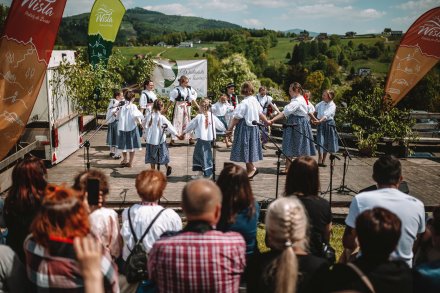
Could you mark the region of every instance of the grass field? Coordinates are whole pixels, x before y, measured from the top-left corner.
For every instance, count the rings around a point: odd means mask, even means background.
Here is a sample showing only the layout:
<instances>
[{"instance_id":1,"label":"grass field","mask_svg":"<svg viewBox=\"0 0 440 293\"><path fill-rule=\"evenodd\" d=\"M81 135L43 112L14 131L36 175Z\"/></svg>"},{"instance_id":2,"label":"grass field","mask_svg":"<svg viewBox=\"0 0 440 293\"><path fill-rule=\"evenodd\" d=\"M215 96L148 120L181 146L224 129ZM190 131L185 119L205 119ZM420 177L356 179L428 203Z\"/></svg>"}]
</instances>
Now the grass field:
<instances>
[{"instance_id":1,"label":"grass field","mask_svg":"<svg viewBox=\"0 0 440 293\"><path fill-rule=\"evenodd\" d=\"M292 52L294 45L299 43L297 41L293 41L292 42L290 38L278 38L278 42L277 46L274 47L269 49L268 54L268 61L269 63L284 62L289 61L285 58L287 54L288 53L292 54Z\"/></svg>"}]
</instances>

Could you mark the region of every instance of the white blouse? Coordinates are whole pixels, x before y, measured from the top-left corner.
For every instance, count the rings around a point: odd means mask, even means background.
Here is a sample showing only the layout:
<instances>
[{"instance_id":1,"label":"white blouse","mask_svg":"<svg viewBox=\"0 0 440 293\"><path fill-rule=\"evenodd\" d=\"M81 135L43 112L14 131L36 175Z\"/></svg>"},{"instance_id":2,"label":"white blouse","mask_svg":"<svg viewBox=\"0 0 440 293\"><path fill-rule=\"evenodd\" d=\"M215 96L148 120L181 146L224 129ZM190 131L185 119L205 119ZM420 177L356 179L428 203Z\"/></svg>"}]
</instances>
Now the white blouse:
<instances>
[{"instance_id":1,"label":"white blouse","mask_svg":"<svg viewBox=\"0 0 440 293\"><path fill-rule=\"evenodd\" d=\"M216 138L216 134L213 130L211 117L211 112L208 112L207 117L208 115L208 128L205 125L206 118L204 114L199 114L193 119L189 123L185 128L184 133L187 133L191 131L195 130L195 137L202 140L207 141L211 141ZM212 119L214 120L214 128L220 131L226 131L226 129L221 121L214 115L212 115Z\"/></svg>"},{"instance_id":2,"label":"white blouse","mask_svg":"<svg viewBox=\"0 0 440 293\"><path fill-rule=\"evenodd\" d=\"M137 106L132 103L128 103L121 107L117 115L119 121L118 122L118 131L127 131L125 132L131 131L137 127L137 121L141 122L143 117L143 114L138 110Z\"/></svg>"},{"instance_id":3,"label":"white blouse","mask_svg":"<svg viewBox=\"0 0 440 293\"><path fill-rule=\"evenodd\" d=\"M141 93L140 99L139 101L139 105L141 109L145 109L147 108L148 100L150 100L150 103L154 102L157 98L157 97L154 91L144 90Z\"/></svg>"},{"instance_id":4,"label":"white blouse","mask_svg":"<svg viewBox=\"0 0 440 293\"><path fill-rule=\"evenodd\" d=\"M178 134L175 128L167 118L159 113L155 112L149 112L146 116L142 123L144 130L144 137L147 143L153 145L158 145L161 143L165 142L166 138L166 132L167 132L175 136L179 135ZM163 128L164 124L168 127ZM151 120L151 127L150 125Z\"/></svg>"},{"instance_id":5,"label":"white blouse","mask_svg":"<svg viewBox=\"0 0 440 293\"><path fill-rule=\"evenodd\" d=\"M183 100L190 102L197 99L197 93L192 87L191 89L188 87L184 88L180 86L178 86L170 92L170 94L169 98L171 102L175 102L176 99L179 95L179 90Z\"/></svg>"},{"instance_id":6,"label":"white blouse","mask_svg":"<svg viewBox=\"0 0 440 293\"><path fill-rule=\"evenodd\" d=\"M306 117L304 116L308 116L309 110L304 98L302 96L298 96L293 98L292 98L290 103L284 107L283 113L285 117L292 115Z\"/></svg>"},{"instance_id":7,"label":"white blouse","mask_svg":"<svg viewBox=\"0 0 440 293\"><path fill-rule=\"evenodd\" d=\"M120 256L123 243L120 233L120 229L118 215L113 209L103 207L96 210L89 215L90 228L92 233L94 234L103 245L103 246L107 248L111 256L115 259Z\"/></svg>"},{"instance_id":8,"label":"white blouse","mask_svg":"<svg viewBox=\"0 0 440 293\"><path fill-rule=\"evenodd\" d=\"M249 126L257 126L252 124L253 121L257 121L257 123L260 119L258 114L262 113L262 108L257 100L254 96L247 96L246 98L242 100L242 101L236 108L233 115L233 118L240 119L245 119L246 124Z\"/></svg>"},{"instance_id":9,"label":"white blouse","mask_svg":"<svg viewBox=\"0 0 440 293\"><path fill-rule=\"evenodd\" d=\"M336 110L336 106L334 102L332 101L328 102L321 101L316 105L317 119L325 118L325 120L333 120L335 115Z\"/></svg>"},{"instance_id":10,"label":"white blouse","mask_svg":"<svg viewBox=\"0 0 440 293\"><path fill-rule=\"evenodd\" d=\"M181 219L175 211L171 209L168 209L163 212L155 222L148 233L142 241L145 251L148 253L151 249L154 243L161 237L163 233L168 231L175 232L182 230L182 223ZM156 215L164 208L159 205L146 205L136 204L131 207L130 213L134 231L138 240L140 238ZM123 259L126 260L135 244L134 238L131 232L128 217L128 207L122 212L122 223L121 234L124 241L124 245L122 255Z\"/></svg>"},{"instance_id":11,"label":"white blouse","mask_svg":"<svg viewBox=\"0 0 440 293\"><path fill-rule=\"evenodd\" d=\"M234 107L227 102L223 103L219 101L217 102L211 107L212 113L216 116L226 116L226 114L234 111Z\"/></svg>"},{"instance_id":12,"label":"white blouse","mask_svg":"<svg viewBox=\"0 0 440 293\"><path fill-rule=\"evenodd\" d=\"M121 102L115 99L111 99L107 108L106 119L107 123L109 124L114 122L115 120L116 122L116 115L114 115L117 111L118 109L116 108L119 104Z\"/></svg>"},{"instance_id":13,"label":"white blouse","mask_svg":"<svg viewBox=\"0 0 440 293\"><path fill-rule=\"evenodd\" d=\"M273 99L272 97L267 95L263 96L263 97L258 94L257 93L256 98L260 105L264 114L267 115L268 105L273 106Z\"/></svg>"}]
</instances>

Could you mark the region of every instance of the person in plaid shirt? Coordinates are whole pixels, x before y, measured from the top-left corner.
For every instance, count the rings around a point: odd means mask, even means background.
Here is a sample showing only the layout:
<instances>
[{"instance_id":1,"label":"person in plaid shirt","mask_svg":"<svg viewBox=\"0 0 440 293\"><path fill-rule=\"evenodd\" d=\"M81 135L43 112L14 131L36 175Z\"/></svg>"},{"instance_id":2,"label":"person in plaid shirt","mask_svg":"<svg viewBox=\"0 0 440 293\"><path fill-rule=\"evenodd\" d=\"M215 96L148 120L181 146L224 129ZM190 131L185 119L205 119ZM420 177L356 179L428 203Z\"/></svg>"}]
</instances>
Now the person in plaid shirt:
<instances>
[{"instance_id":1,"label":"person in plaid shirt","mask_svg":"<svg viewBox=\"0 0 440 293\"><path fill-rule=\"evenodd\" d=\"M40 213L36 217L31 226L32 233L25 239L24 246L26 258L27 275L33 286L32 292L84 292L84 281L73 245L73 238L78 237L86 237L90 232L90 227L88 219L88 212L84 199L75 195L74 190L59 186L49 185L46 189ZM117 269L111 258L110 254L102 247L101 271L103 275L105 292L119 292L118 277Z\"/></svg>"},{"instance_id":2,"label":"person in plaid shirt","mask_svg":"<svg viewBox=\"0 0 440 293\"><path fill-rule=\"evenodd\" d=\"M148 269L152 280L156 282L160 292L238 292L241 276L245 267L245 242L242 236L234 231L225 233L215 230L215 226L220 219L222 194L220 190L213 182L206 179L199 179L188 183L182 191L182 207L188 221L187 225L182 231L166 235L154 243L148 259Z\"/></svg>"}]
</instances>

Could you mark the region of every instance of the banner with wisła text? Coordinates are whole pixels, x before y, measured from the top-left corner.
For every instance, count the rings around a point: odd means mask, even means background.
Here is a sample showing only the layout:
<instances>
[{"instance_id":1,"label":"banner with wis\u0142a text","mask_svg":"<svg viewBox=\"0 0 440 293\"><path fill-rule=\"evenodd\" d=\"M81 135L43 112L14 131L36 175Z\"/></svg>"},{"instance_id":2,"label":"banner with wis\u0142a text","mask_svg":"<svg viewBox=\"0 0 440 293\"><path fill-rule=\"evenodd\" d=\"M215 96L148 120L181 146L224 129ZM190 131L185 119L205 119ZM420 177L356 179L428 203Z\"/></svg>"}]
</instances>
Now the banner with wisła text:
<instances>
[{"instance_id":1,"label":"banner with wis\u0142a text","mask_svg":"<svg viewBox=\"0 0 440 293\"><path fill-rule=\"evenodd\" d=\"M175 87L179 85L178 79L183 75L187 76L189 79L189 85L196 90L198 97L207 97L207 60L179 60L175 61L169 60L154 60L156 65L154 70L152 79L159 94L168 95Z\"/></svg>"},{"instance_id":2,"label":"banner with wis\u0142a text","mask_svg":"<svg viewBox=\"0 0 440 293\"><path fill-rule=\"evenodd\" d=\"M55 41L65 6L67 0L14 0L11 5L3 33L0 39L0 154L0 160L4 158L19 139L27 123L43 81Z\"/></svg>"},{"instance_id":3,"label":"banner with wis\u0142a text","mask_svg":"<svg viewBox=\"0 0 440 293\"><path fill-rule=\"evenodd\" d=\"M89 60L92 65L95 65L102 61L106 65L112 51L113 43L115 40L121 23L126 10L120 0L96 0L92 8L89 21L88 32L88 46Z\"/></svg>"},{"instance_id":4,"label":"banner with wis\u0142a text","mask_svg":"<svg viewBox=\"0 0 440 293\"><path fill-rule=\"evenodd\" d=\"M385 91L391 98L394 105L398 103L437 63L440 59L440 6L430 10L417 19L404 35L397 50L388 75Z\"/></svg>"}]
</instances>

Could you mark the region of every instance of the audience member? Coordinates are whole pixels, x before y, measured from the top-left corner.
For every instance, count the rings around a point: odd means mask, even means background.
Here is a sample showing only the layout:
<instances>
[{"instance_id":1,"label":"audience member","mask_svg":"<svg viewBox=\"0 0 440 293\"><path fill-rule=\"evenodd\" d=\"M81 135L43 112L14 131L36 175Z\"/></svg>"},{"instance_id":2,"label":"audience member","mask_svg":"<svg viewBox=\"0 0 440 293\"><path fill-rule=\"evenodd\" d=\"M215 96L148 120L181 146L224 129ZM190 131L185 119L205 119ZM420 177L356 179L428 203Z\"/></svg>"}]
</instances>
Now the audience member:
<instances>
[{"instance_id":1,"label":"audience member","mask_svg":"<svg viewBox=\"0 0 440 293\"><path fill-rule=\"evenodd\" d=\"M43 161L35 157L28 157L16 164L12 172L12 185L5 200L4 209L4 217L8 230L8 234L6 244L13 249L23 263L25 262L25 257L23 249L23 243L30 231L30 226L40 208L47 182L47 171Z\"/></svg>"},{"instance_id":2,"label":"audience member","mask_svg":"<svg viewBox=\"0 0 440 293\"><path fill-rule=\"evenodd\" d=\"M167 180L164 174L159 171L150 169L142 172L137 175L135 184L137 192L141 200L140 204L135 204L129 208L124 210L122 214L122 224L121 233L124 241L124 245L122 255L124 261L126 261L135 245L155 218L164 208L159 205L159 201L167 184ZM142 241L142 246L146 253L148 254L156 241L160 238L163 233L170 231L178 231L182 229L182 221L178 214L173 209L165 209L162 213L155 221ZM151 281L146 280L141 285L146 291L148 287L154 287ZM137 287L137 284L133 286Z\"/></svg>"},{"instance_id":3,"label":"audience member","mask_svg":"<svg viewBox=\"0 0 440 293\"><path fill-rule=\"evenodd\" d=\"M204 179L190 181L184 188L182 194L182 207L188 221L187 225L181 232L163 237L154 244L148 259L148 268L151 278L156 282L160 292L238 292L239 288L240 278L245 266L245 243L241 235L235 232L229 232L225 233L214 230L220 218L222 197L220 189L211 181Z\"/></svg>"},{"instance_id":4,"label":"audience member","mask_svg":"<svg viewBox=\"0 0 440 293\"><path fill-rule=\"evenodd\" d=\"M248 292L275 292L279 293L290 292L315 292L319 282L316 281L319 276L327 272L329 267L328 263L323 259L307 253L307 228L308 222L303 205L295 196L280 198L271 203L268 209L266 217L266 242L271 251L258 255L255 259L255 263L249 264L250 275L249 279L254 281L248 284Z\"/></svg>"},{"instance_id":5,"label":"audience member","mask_svg":"<svg viewBox=\"0 0 440 293\"><path fill-rule=\"evenodd\" d=\"M25 241L24 248L26 256L27 272L30 281L38 292L84 292L84 282L73 246L73 238L78 237L86 237L90 232L90 227L88 219L88 213L83 198L77 196L73 190L61 186L49 185L46 189L40 212L36 216L31 226L31 233ZM118 277L117 269L107 251L103 249L103 255L101 259L101 271L104 276L104 286L107 292L119 292Z\"/></svg>"},{"instance_id":6,"label":"audience member","mask_svg":"<svg viewBox=\"0 0 440 293\"><path fill-rule=\"evenodd\" d=\"M327 252L324 250L329 249L329 244L332 225L332 216L329 202L325 199L319 196L320 186L319 170L317 162L311 157L307 156L303 156L295 159L289 169L287 175L285 187L285 196L296 195L306 209L309 221L309 252L316 256L324 257Z\"/></svg>"},{"instance_id":7,"label":"audience member","mask_svg":"<svg viewBox=\"0 0 440 293\"><path fill-rule=\"evenodd\" d=\"M402 180L402 169L400 161L392 156L382 156L374 163L373 170L373 178L376 182L378 186L377 190L367 192L363 192L357 195L352 201L349 209L349 213L345 221L347 225L343 237L343 244L346 249L353 250L357 249L355 222L357 216L365 210L375 207L380 207L385 208L394 213L399 217L402 222L402 233L396 249L391 255L391 259L398 259L406 261L409 266L412 266L413 250L414 243L421 233L425 231L425 213L423 203L419 200L398 190L398 186Z\"/></svg>"},{"instance_id":8,"label":"audience member","mask_svg":"<svg viewBox=\"0 0 440 293\"><path fill-rule=\"evenodd\" d=\"M98 170L94 169L82 172L75 177L73 188L87 196L88 184L89 179L95 179L99 181L99 204L94 206L90 206L91 214L89 215L90 227L91 233L97 238L98 238L103 245L109 252L113 259L115 260L120 256L122 248L122 239L120 233L120 228L118 214L112 209L104 207L106 197L109 192L109 187L108 180L105 174Z\"/></svg>"},{"instance_id":9,"label":"audience member","mask_svg":"<svg viewBox=\"0 0 440 293\"><path fill-rule=\"evenodd\" d=\"M231 163L225 166L217 180L217 184L223 194L221 216L216 229L224 232L233 231L240 233L246 241L246 255L250 256L258 249L257 244L256 235L260 209L259 203L255 200L247 173L245 169L235 164Z\"/></svg>"},{"instance_id":10,"label":"audience member","mask_svg":"<svg viewBox=\"0 0 440 293\"><path fill-rule=\"evenodd\" d=\"M92 238L91 237L79 238L78 237L74 239L73 245L74 249L79 265L80 270L84 280L85 293L104 293L103 281L103 277L100 271L101 261L102 256L101 245Z\"/></svg>"},{"instance_id":11,"label":"audience member","mask_svg":"<svg viewBox=\"0 0 440 293\"><path fill-rule=\"evenodd\" d=\"M402 222L395 214L383 208L377 207L370 210L363 211L356 219L356 230L357 236L362 253L354 262L347 265L343 264L336 264L328 275L326 280L321 284L326 288L322 291L331 292L347 290L354 290L367 293L374 292L378 293L395 292L406 293L412 292L412 275L409 267L404 260L389 260L390 255L396 247L401 236Z\"/></svg>"},{"instance_id":12,"label":"audience member","mask_svg":"<svg viewBox=\"0 0 440 293\"><path fill-rule=\"evenodd\" d=\"M420 292L429 293L440 292L440 206L433 211L433 218L428 221L427 226L428 238L427 243L421 247L420 251L417 255L414 279L414 292Z\"/></svg>"},{"instance_id":13,"label":"audience member","mask_svg":"<svg viewBox=\"0 0 440 293\"><path fill-rule=\"evenodd\" d=\"M29 291L25 268L15 252L9 247L5 245L0 245L0 292L4 292L19 293L21 292L26 293Z\"/></svg>"}]
</instances>

